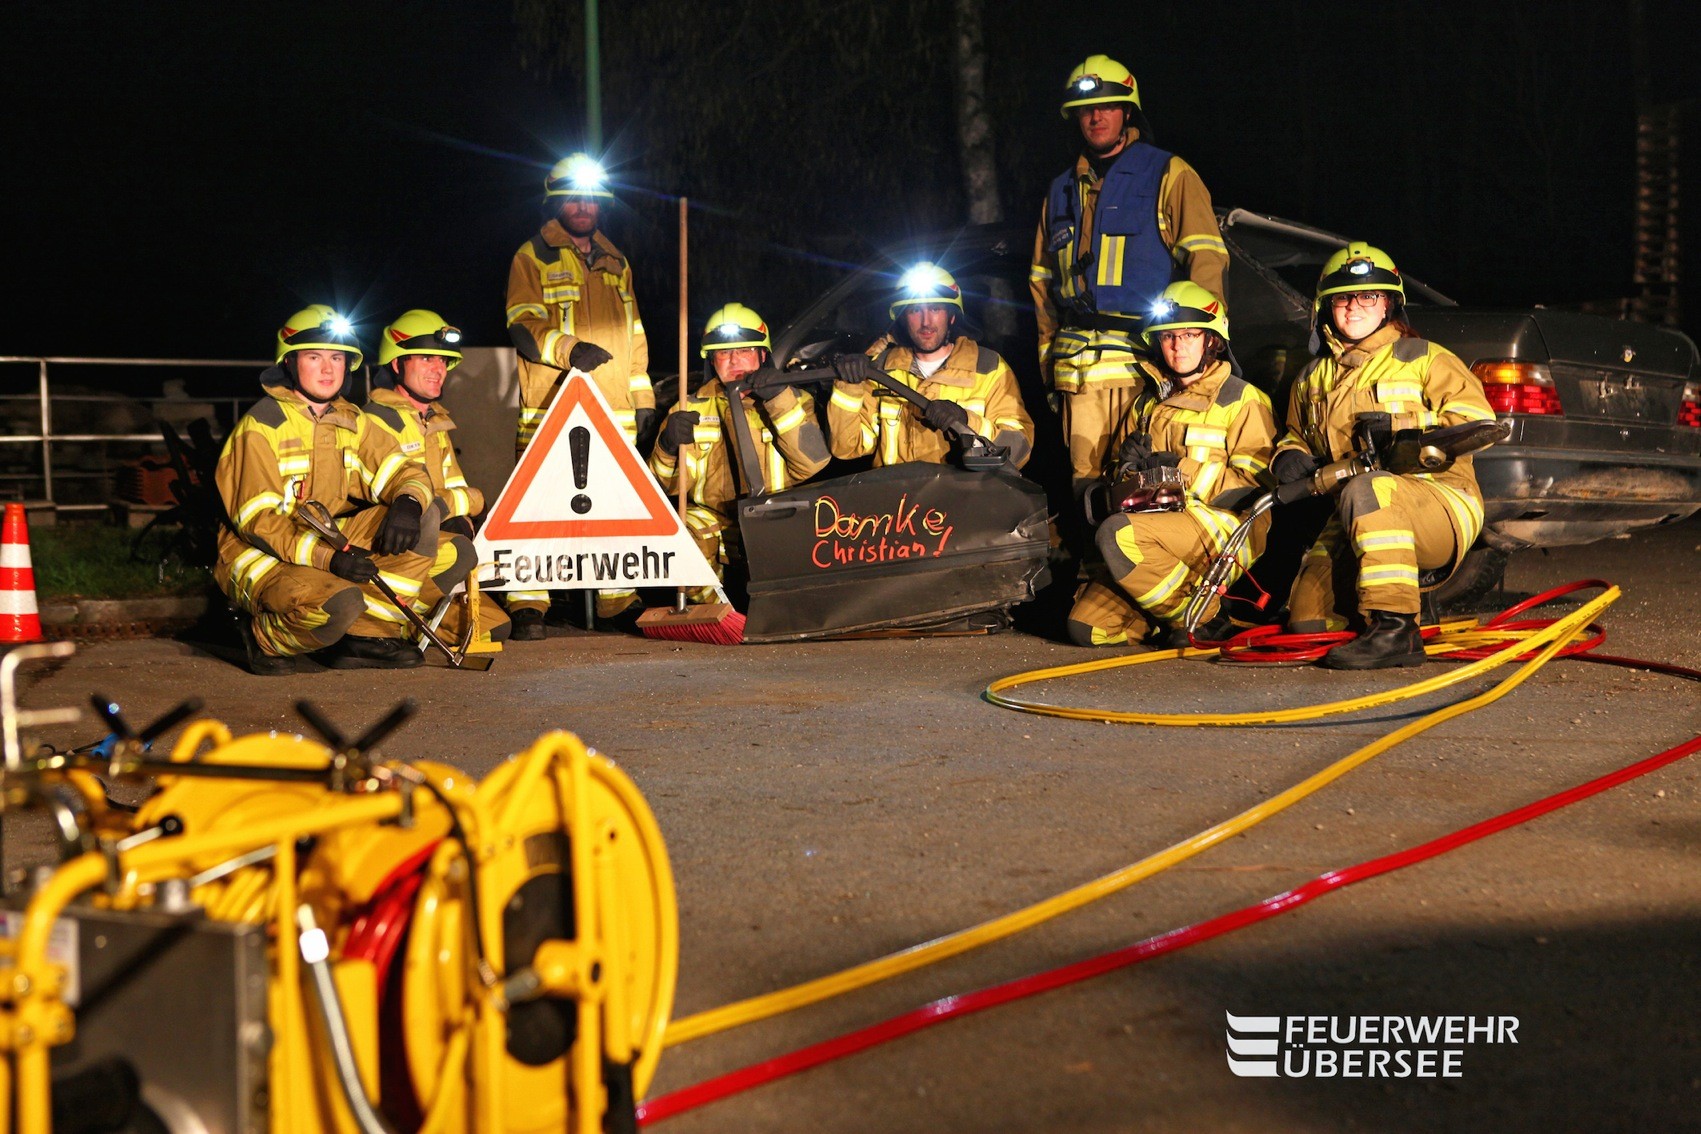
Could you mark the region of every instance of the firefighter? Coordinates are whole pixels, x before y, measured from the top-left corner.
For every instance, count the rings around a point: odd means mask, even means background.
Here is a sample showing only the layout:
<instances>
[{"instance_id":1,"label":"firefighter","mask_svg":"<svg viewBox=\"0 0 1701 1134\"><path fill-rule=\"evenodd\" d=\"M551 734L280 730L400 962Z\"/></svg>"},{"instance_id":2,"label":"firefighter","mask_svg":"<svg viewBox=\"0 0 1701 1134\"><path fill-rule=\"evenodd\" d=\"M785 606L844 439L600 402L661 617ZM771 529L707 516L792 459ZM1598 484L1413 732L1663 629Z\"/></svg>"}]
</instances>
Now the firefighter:
<instances>
[{"instance_id":1,"label":"firefighter","mask_svg":"<svg viewBox=\"0 0 1701 1134\"><path fill-rule=\"evenodd\" d=\"M507 323L519 356L520 414L516 449L520 453L532 439L566 372L572 368L591 375L631 440L646 437L655 416L654 395L648 371L648 344L635 300L630 263L598 227L603 203L614 200L601 165L584 153L575 153L552 167L546 179L544 205L549 217L539 232L519 248L512 261L507 288ZM509 591L507 600L516 640L543 638L542 618L549 605L548 591ZM636 615L639 598L634 590L598 591L595 614L602 619Z\"/></svg>"},{"instance_id":2,"label":"firefighter","mask_svg":"<svg viewBox=\"0 0 1701 1134\"><path fill-rule=\"evenodd\" d=\"M1148 633L1168 648L1188 645L1188 634L1179 622L1194 589L1240 523L1236 513L1261 492L1257 477L1267 471L1277 433L1268 397L1233 372L1228 323L1221 299L1191 281L1179 281L1166 287L1142 334L1152 358L1140 361L1144 382L1162 398L1133 405L1116 430L1117 481L1146 470L1174 467L1186 485L1180 510L1113 513L1098 526L1096 539L1110 583L1095 578L1084 585L1068 617L1069 636L1080 646L1139 645ZM1230 636L1232 626L1214 596L1195 635L1202 641L1220 641ZM1261 553L1270 520L1262 515L1237 557L1236 577Z\"/></svg>"},{"instance_id":3,"label":"firefighter","mask_svg":"<svg viewBox=\"0 0 1701 1134\"><path fill-rule=\"evenodd\" d=\"M372 394L363 411L380 426L390 451L422 462L434 495L428 512L441 528L437 553L416 607L423 615L433 610L444 596L459 586L476 564L473 517L484 512L484 494L466 481L450 435L457 426L439 400L448 371L461 363L461 332L432 311L417 308L403 313L382 332ZM479 594L480 639L500 642L509 636L509 618L488 595ZM452 640L462 633L458 604L446 616L440 628Z\"/></svg>"},{"instance_id":4,"label":"firefighter","mask_svg":"<svg viewBox=\"0 0 1701 1134\"><path fill-rule=\"evenodd\" d=\"M236 423L221 454L214 480L229 521L221 530L214 575L217 585L249 618L240 622L251 672L268 676L296 672L298 658L311 652L332 668L411 668L421 663L420 651L404 639L405 615L371 583L382 577L404 602L417 598L434 562L438 535L436 523L424 515L434 495L423 465L390 447L381 430L341 396L349 373L363 358L349 323L326 305L312 305L293 315L277 334L276 365L260 376L265 395ZM325 504L352 546L337 549L299 523L293 513L308 499Z\"/></svg>"},{"instance_id":5,"label":"firefighter","mask_svg":"<svg viewBox=\"0 0 1701 1134\"><path fill-rule=\"evenodd\" d=\"M704 327L699 356L706 360L705 380L683 404L673 408L660 429L649 465L669 495L679 492L679 477L684 476L688 504L685 521L704 556L724 580L726 566L741 559L735 502L740 495L780 491L809 479L827 465L829 456L816 415L813 397L788 385L783 374L767 365L771 346L768 326L754 310L740 303L728 303L712 313ZM744 414L756 451L753 459L737 450L744 436L735 431L734 404ZM760 472L761 485L746 484L746 469L753 464ZM711 601L708 594L693 594L693 601Z\"/></svg>"},{"instance_id":6,"label":"firefighter","mask_svg":"<svg viewBox=\"0 0 1701 1134\"><path fill-rule=\"evenodd\" d=\"M964 309L960 287L948 270L924 261L905 273L889 310L893 328L862 355L844 355L834 363L838 378L827 410L833 455L845 460L873 454L875 467L913 461L945 463L951 455L955 431L966 429L1008 450L1010 463L1019 469L1031 456L1034 428L1009 365L994 351L959 332ZM925 413L871 380L878 369L932 400Z\"/></svg>"},{"instance_id":7,"label":"firefighter","mask_svg":"<svg viewBox=\"0 0 1701 1134\"><path fill-rule=\"evenodd\" d=\"M1381 249L1354 241L1326 261L1317 286L1313 314L1314 359L1293 384L1286 423L1271 469L1283 484L1309 477L1320 465L1353 453L1355 422L1362 413L1386 413L1388 430L1419 430L1495 419L1479 380L1451 351L1418 337L1404 318L1404 286L1394 261ZM1359 636L1330 650L1321 661L1334 669L1364 669L1418 665L1426 659L1419 630L1420 574L1454 567L1483 527L1483 502L1469 457L1462 457L1442 471L1401 475L1385 472L1360 473L1342 486L1333 516L1305 558L1289 599L1289 627L1298 633L1347 629L1350 615Z\"/></svg>"},{"instance_id":8,"label":"firefighter","mask_svg":"<svg viewBox=\"0 0 1701 1134\"><path fill-rule=\"evenodd\" d=\"M1182 159L1157 148L1140 105L1136 80L1125 66L1103 55L1092 55L1073 70L1066 85L1061 115L1075 121L1083 143L1075 165L1052 182L1043 208L1030 275L1030 288L1036 308L1041 368L1056 395L1078 493L1105 474L1111 431L1148 392L1138 358L1144 318L1166 285L1187 278L1223 301L1228 257L1208 192L1197 173Z\"/></svg>"}]
</instances>

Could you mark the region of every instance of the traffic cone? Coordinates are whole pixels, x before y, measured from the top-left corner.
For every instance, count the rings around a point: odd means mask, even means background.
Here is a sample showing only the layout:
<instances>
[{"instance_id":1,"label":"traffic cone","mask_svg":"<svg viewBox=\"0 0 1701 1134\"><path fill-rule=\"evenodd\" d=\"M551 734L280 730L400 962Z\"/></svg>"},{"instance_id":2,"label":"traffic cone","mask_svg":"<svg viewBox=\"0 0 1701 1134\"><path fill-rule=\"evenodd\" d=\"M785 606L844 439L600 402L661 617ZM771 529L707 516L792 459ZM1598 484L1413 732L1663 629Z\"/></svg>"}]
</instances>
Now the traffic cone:
<instances>
[{"instance_id":1,"label":"traffic cone","mask_svg":"<svg viewBox=\"0 0 1701 1134\"><path fill-rule=\"evenodd\" d=\"M42 640L42 630L36 600L33 569L29 546L25 509L22 503L8 503L5 507L3 528L0 532L0 643L23 643Z\"/></svg>"}]
</instances>

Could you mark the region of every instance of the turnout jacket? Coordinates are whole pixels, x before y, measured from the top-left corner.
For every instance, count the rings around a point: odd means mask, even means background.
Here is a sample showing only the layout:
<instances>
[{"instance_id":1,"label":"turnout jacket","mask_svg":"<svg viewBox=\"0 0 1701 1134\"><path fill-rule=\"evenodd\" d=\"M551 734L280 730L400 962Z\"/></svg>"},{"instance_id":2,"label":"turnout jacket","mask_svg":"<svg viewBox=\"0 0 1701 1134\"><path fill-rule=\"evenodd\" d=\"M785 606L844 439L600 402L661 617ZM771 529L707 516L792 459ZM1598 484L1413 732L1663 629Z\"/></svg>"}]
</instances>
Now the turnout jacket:
<instances>
[{"instance_id":1,"label":"turnout jacket","mask_svg":"<svg viewBox=\"0 0 1701 1134\"><path fill-rule=\"evenodd\" d=\"M1353 423L1359 413L1381 411L1391 414L1393 429L1427 428L1495 419L1478 378L1450 350L1414 336L1404 336L1396 326L1385 326L1354 345L1343 344L1329 327L1322 334L1329 353L1312 361L1294 383L1290 396L1286 430L1275 451L1298 450L1310 452L1321 464L1340 459L1354 452ZM1432 483L1446 503L1459 550L1469 548L1483 528L1483 505L1471 458L1466 455L1442 472L1403 474Z\"/></svg>"},{"instance_id":2,"label":"turnout jacket","mask_svg":"<svg viewBox=\"0 0 1701 1134\"><path fill-rule=\"evenodd\" d=\"M1090 326L1094 314L1143 321L1146 311L1124 311L1095 301L1100 288L1112 296L1122 293L1124 280L1163 278L1156 290L1175 279L1188 278L1222 300L1229 259L1206 186L1184 159L1155 150L1130 129L1125 147L1101 179L1084 155L1053 183L1042 211L1030 272L1030 290L1036 310L1041 368L1060 392L1073 393L1091 386L1129 386L1140 382L1133 361L1143 350L1133 325L1115 328ZM1131 182L1115 202L1115 219L1100 216L1101 197L1112 180ZM1165 156L1154 192L1147 192L1141 170ZM1161 264L1152 262L1159 248L1168 252ZM1105 232L1096 227L1103 218Z\"/></svg>"},{"instance_id":3,"label":"turnout jacket","mask_svg":"<svg viewBox=\"0 0 1701 1134\"><path fill-rule=\"evenodd\" d=\"M421 461L435 497L443 502L443 517L476 516L484 510L484 496L479 489L468 484L457 457L451 435L456 426L441 402L433 402L421 412L405 394L397 389L375 389L362 412L380 427L385 443L408 459Z\"/></svg>"},{"instance_id":4,"label":"turnout jacket","mask_svg":"<svg viewBox=\"0 0 1701 1134\"><path fill-rule=\"evenodd\" d=\"M341 397L333 401L318 420L308 412L309 401L294 389L282 367L272 367L260 377L266 395L239 420L224 445L214 479L229 521L220 531L218 553L236 586L247 592L281 562L326 570L335 549L296 521L293 514L302 500L318 500L338 519L374 504L389 504L406 494L428 508L434 492L423 465L400 451L377 424Z\"/></svg>"},{"instance_id":5,"label":"turnout jacket","mask_svg":"<svg viewBox=\"0 0 1701 1134\"><path fill-rule=\"evenodd\" d=\"M929 399L956 402L967 411L969 429L1008 449L1011 461L1018 469L1030 459L1035 427L1022 402L1017 382L1009 366L996 352L965 337L958 337L942 366L927 378L916 369L914 352L887 335L873 345L867 353L880 368ZM876 467L916 461L944 464L951 454L951 438L928 426L915 406L874 383L836 382L827 412L832 454L844 460L874 454Z\"/></svg>"},{"instance_id":6,"label":"turnout jacket","mask_svg":"<svg viewBox=\"0 0 1701 1134\"><path fill-rule=\"evenodd\" d=\"M730 397L718 379L711 378L669 414L692 410L700 415L692 441L670 456L657 441L649 465L668 494L678 493L680 475L685 478L689 519L695 531L704 532L724 526L740 493L733 469L737 458L730 446L737 444ZM816 416L814 400L807 394L789 387L761 403L750 397L741 400L758 451L756 463L762 471L764 492L776 492L805 481L826 467L829 457Z\"/></svg>"}]
</instances>

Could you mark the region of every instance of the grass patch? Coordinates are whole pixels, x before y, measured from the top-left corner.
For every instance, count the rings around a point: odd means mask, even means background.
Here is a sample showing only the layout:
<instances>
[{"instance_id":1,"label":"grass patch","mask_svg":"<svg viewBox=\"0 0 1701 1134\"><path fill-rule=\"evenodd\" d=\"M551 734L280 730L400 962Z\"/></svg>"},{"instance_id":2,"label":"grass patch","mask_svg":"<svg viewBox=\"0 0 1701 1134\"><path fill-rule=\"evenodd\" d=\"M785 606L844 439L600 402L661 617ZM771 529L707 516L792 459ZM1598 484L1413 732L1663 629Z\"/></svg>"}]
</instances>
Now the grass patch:
<instances>
[{"instance_id":1,"label":"grass patch","mask_svg":"<svg viewBox=\"0 0 1701 1134\"><path fill-rule=\"evenodd\" d=\"M136 531L102 524L63 523L32 529L30 542L38 600L45 601L75 598L124 599L197 593L210 584L210 571L204 567L185 565L174 556L160 560L165 541L151 532L141 551L150 558L140 562L131 558L131 546Z\"/></svg>"}]
</instances>

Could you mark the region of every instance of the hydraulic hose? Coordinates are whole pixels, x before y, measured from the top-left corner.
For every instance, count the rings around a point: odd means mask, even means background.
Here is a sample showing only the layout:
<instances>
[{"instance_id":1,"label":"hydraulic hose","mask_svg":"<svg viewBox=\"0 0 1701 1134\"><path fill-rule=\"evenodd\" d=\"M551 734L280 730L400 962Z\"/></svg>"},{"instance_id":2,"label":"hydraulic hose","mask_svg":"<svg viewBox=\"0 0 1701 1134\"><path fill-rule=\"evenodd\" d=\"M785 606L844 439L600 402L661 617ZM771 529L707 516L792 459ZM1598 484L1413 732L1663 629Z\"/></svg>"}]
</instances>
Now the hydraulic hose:
<instances>
[{"instance_id":1,"label":"hydraulic hose","mask_svg":"<svg viewBox=\"0 0 1701 1134\"><path fill-rule=\"evenodd\" d=\"M1618 588L1602 583L1589 584L1606 587L1606 592L1567 615L1478 661L1454 671L1452 675L1481 673L1537 646L1539 650L1513 673L1482 693L1430 712L1359 749L1273 797L1144 859L1040 902L983 923L835 973L676 1020L666 1029L664 1046L671 1046L795 1009L868 986L1010 936L1115 893L1190 858L1286 809L1390 748L1444 722L1497 701L1539 669L1620 596ZM1311 719L1312 710L1284 710L1280 714L1260 713L1215 717L1164 715L1158 724L1266 723L1272 719ZM1109 713L1042 706L1023 710L1082 719L1151 722L1151 714ZM1322 707L1338 712L1402 699L1397 692ZM1168 651L1109 660L1112 664L1214 653L1202 650ZM1091 663L1057 669L1083 673L1109 665ZM1003 680L1002 687L1039 679L1028 674ZM1419 687L1440 688L1455 682L1419 682Z\"/></svg>"},{"instance_id":2,"label":"hydraulic hose","mask_svg":"<svg viewBox=\"0 0 1701 1134\"><path fill-rule=\"evenodd\" d=\"M1346 886L1419 864L1489 836L1523 824L1653 772L1701 750L1700 736L1647 759L1420 845L1320 875L1305 884L1234 911L1160 934L1123 948L968 993L942 998L884 1021L734 1071L652 1099L639 1107L639 1123L651 1124L948 1021L1074 984L1196 945L1287 913ZM1701 672L1666 666L1681 672L1677 675L1701 679ZM1623 659L1640 667L1657 668L1654 664Z\"/></svg>"}]
</instances>

